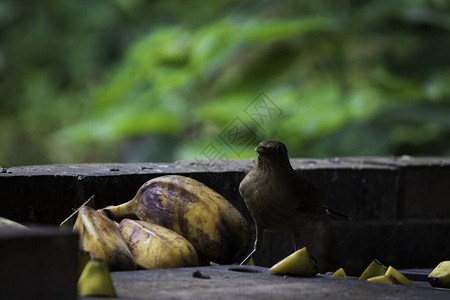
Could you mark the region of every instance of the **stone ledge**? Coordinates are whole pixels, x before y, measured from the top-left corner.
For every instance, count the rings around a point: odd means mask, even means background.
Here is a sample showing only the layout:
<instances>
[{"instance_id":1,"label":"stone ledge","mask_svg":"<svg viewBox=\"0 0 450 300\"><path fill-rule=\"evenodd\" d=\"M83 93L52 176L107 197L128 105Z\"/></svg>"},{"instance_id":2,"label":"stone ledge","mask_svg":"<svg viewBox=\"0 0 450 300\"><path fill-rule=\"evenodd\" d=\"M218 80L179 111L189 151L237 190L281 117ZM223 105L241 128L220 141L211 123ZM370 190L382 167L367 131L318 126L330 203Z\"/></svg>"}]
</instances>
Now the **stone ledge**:
<instances>
[{"instance_id":1,"label":"stone ledge","mask_svg":"<svg viewBox=\"0 0 450 300\"><path fill-rule=\"evenodd\" d=\"M180 161L173 163L141 163L123 164L119 163L97 164L53 165L13 167L4 170L0 174L1 202L0 215L20 222L48 224L58 224L77 207L92 195L96 195L96 202L99 207L125 202L133 197L140 186L149 179L166 174L179 174L193 177L203 182L223 195L250 219L245 206L238 192L239 183L245 175L254 165L253 160L217 160L215 161ZM450 201L446 198L450 193L450 159L442 158L387 158L362 158L302 159L291 159L293 167L304 172L320 189L322 198L329 206L347 213L355 220L393 220L399 218L450 218Z\"/></svg>"},{"instance_id":2,"label":"stone ledge","mask_svg":"<svg viewBox=\"0 0 450 300\"><path fill-rule=\"evenodd\" d=\"M52 227L36 227L29 230L0 231L0 263L2 270L0 274L1 289L0 294L2 299L73 299L77 299L76 285L78 278L78 259L77 255L78 235L72 232L61 231Z\"/></svg>"},{"instance_id":3,"label":"stone ledge","mask_svg":"<svg viewBox=\"0 0 450 300\"><path fill-rule=\"evenodd\" d=\"M391 265L397 268L434 268L440 262L449 259L450 247L448 236L450 229L450 220L432 220L412 219L410 220L386 221L318 221L310 225L302 231L301 238L302 245L307 247L310 254L314 256L318 262L320 272L334 271L341 267L352 276L359 276L372 260L377 259L387 266ZM269 267L294 251L294 238L292 232L266 232L264 241L261 251L255 255L254 260L257 265Z\"/></svg>"},{"instance_id":4,"label":"stone ledge","mask_svg":"<svg viewBox=\"0 0 450 300\"><path fill-rule=\"evenodd\" d=\"M266 268L259 267L218 266L214 267L185 268L166 270L136 271L122 272L113 272L112 277L118 293L119 299L254 299L262 300L269 299L386 299L410 300L421 299L448 299L448 291L434 289L425 282L414 282L415 287L391 286L360 281L355 278L339 279L320 274L312 277L302 277L282 276L270 274ZM197 270L210 279L196 278L192 275ZM232 271L244 269L248 272Z\"/></svg>"},{"instance_id":5,"label":"stone ledge","mask_svg":"<svg viewBox=\"0 0 450 300\"><path fill-rule=\"evenodd\" d=\"M322 198L331 207L352 216L352 223L325 222L313 225L314 230L306 230L303 239L306 245L319 256L327 270L340 267L345 262L348 269L356 273L374 258L388 258L383 263L405 268L422 267L434 267L432 261L442 257L443 249L449 253L450 241L441 237L449 232L450 204L450 159L440 158L345 158L323 159L291 159L293 167L303 171L320 189ZM0 216L24 223L59 224L87 199L95 194L97 207L117 204L130 200L144 182L155 177L168 174L178 174L193 177L219 192L241 211L252 227L253 222L238 191L239 183L255 163L251 160L220 160L216 161L181 161L173 163L91 164L11 167L0 172ZM259 264L268 266L275 261L292 252L292 236L282 233L274 236L269 233L266 241L268 249L255 256ZM387 252L385 245L387 239L391 249ZM423 245L434 245L431 249ZM391 258L388 253L394 253Z\"/></svg>"}]
</instances>

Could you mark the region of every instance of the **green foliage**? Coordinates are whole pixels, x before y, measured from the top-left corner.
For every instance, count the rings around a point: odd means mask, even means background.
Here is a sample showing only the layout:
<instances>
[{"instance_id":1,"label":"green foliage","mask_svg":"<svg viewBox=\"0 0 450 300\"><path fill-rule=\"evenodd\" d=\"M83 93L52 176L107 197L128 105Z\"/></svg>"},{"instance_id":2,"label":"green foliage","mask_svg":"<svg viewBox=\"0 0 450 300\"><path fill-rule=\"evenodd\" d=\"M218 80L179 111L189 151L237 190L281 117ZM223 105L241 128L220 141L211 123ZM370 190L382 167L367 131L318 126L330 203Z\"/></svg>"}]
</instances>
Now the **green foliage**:
<instances>
[{"instance_id":1,"label":"green foliage","mask_svg":"<svg viewBox=\"0 0 450 300\"><path fill-rule=\"evenodd\" d=\"M51 162L124 161L191 159L208 159L213 157L254 158L253 149L260 139L284 140L293 156L317 157L371 155L450 155L450 54L450 7L446 1L272 1L251 1L239 5L237 1L224 1L220 6L210 6L198 1L187 4L175 0L158 3L116 0L112 2L89 2L47 1L52 9L22 7L12 0L1 4L7 12L0 16L0 29L7 34L0 36L0 90L2 94L0 139L4 146L0 150L0 162L7 165ZM265 102L276 106L273 112L258 106L261 95L268 96ZM32 31L30 39L23 38L23 33ZM216 153L209 152L213 144Z\"/></svg>"}]
</instances>

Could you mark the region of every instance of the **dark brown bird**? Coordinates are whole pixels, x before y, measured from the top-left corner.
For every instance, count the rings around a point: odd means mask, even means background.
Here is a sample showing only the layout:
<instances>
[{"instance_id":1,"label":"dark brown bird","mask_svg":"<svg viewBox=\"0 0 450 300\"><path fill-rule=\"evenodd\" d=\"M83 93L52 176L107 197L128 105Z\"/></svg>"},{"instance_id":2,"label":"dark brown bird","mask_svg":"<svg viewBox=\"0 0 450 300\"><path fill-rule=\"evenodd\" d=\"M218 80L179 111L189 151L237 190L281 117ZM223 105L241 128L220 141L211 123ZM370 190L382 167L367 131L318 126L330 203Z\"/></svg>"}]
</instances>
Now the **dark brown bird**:
<instances>
[{"instance_id":1,"label":"dark brown bird","mask_svg":"<svg viewBox=\"0 0 450 300\"><path fill-rule=\"evenodd\" d=\"M299 245L299 233L304 226L318 217L327 215L341 219L350 219L346 216L329 209L318 198L318 190L310 180L302 173L293 169L290 163L286 146L282 142L272 141L263 141L255 149L258 155L256 167L247 174L240 184L239 191L246 204L255 223L256 237L253 250L241 264L245 264L262 243L264 230L292 230L295 234L295 250Z\"/></svg>"}]
</instances>

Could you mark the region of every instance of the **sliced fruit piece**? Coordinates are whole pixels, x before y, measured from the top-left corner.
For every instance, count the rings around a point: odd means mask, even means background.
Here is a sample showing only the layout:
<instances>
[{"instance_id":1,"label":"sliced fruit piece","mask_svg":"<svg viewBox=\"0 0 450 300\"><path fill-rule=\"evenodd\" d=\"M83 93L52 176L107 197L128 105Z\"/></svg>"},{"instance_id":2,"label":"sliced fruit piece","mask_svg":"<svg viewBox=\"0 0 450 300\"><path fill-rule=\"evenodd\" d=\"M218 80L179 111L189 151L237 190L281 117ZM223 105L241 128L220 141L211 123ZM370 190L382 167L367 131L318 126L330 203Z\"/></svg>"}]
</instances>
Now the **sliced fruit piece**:
<instances>
[{"instance_id":1,"label":"sliced fruit piece","mask_svg":"<svg viewBox=\"0 0 450 300\"><path fill-rule=\"evenodd\" d=\"M372 277L367 279L368 282L372 282L386 284L395 284L389 277L385 275L380 275L382 276L378 276Z\"/></svg>"},{"instance_id":2,"label":"sliced fruit piece","mask_svg":"<svg viewBox=\"0 0 450 300\"><path fill-rule=\"evenodd\" d=\"M301 276L308 276L316 274L318 273L317 265L315 261L309 254L306 247L304 247L288 256L270 268L269 270L274 273L281 274L287 274Z\"/></svg>"},{"instance_id":3,"label":"sliced fruit piece","mask_svg":"<svg viewBox=\"0 0 450 300\"><path fill-rule=\"evenodd\" d=\"M78 277L80 277L87 264L91 259L90 255L88 252L81 250L79 250L78 253L78 267L79 271L78 273Z\"/></svg>"},{"instance_id":4,"label":"sliced fruit piece","mask_svg":"<svg viewBox=\"0 0 450 300\"><path fill-rule=\"evenodd\" d=\"M113 297L117 297L117 295L110 274L107 264L103 262L94 260L90 260L86 265L78 281L77 285L78 295L86 297L92 296Z\"/></svg>"},{"instance_id":5,"label":"sliced fruit piece","mask_svg":"<svg viewBox=\"0 0 450 300\"><path fill-rule=\"evenodd\" d=\"M387 270L387 267L382 264L376 259L371 262L371 263L363 272L359 278L359 280L365 281L366 280L372 277L380 276L385 274Z\"/></svg>"},{"instance_id":6,"label":"sliced fruit piece","mask_svg":"<svg viewBox=\"0 0 450 300\"><path fill-rule=\"evenodd\" d=\"M346 274L343 268L339 268L338 270L333 273L332 277L337 278L347 278Z\"/></svg>"},{"instance_id":7,"label":"sliced fruit piece","mask_svg":"<svg viewBox=\"0 0 450 300\"><path fill-rule=\"evenodd\" d=\"M385 274L386 278L387 277L396 284L410 287L413 286L413 283L407 278L397 270L391 266L390 265Z\"/></svg>"},{"instance_id":8,"label":"sliced fruit piece","mask_svg":"<svg viewBox=\"0 0 450 300\"><path fill-rule=\"evenodd\" d=\"M0 217L0 231L14 230L27 229L29 228L21 224L6 218L2 217Z\"/></svg>"}]
</instances>

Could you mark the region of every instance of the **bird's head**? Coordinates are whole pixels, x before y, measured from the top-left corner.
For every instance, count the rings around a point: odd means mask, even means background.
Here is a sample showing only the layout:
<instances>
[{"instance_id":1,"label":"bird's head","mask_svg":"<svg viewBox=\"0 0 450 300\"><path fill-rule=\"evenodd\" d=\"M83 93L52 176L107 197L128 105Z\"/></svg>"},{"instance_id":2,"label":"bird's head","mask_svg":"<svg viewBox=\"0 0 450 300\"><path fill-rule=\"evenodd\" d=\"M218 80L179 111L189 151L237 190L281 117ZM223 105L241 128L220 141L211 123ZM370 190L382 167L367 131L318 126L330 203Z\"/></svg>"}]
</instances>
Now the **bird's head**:
<instances>
[{"instance_id":1,"label":"bird's head","mask_svg":"<svg viewBox=\"0 0 450 300\"><path fill-rule=\"evenodd\" d=\"M282 170L286 168L291 169L291 167L288 156L288 152L286 147L283 143L276 141L263 141L254 149L258 154L258 168L262 168L264 169L268 168L273 169L280 169Z\"/></svg>"}]
</instances>

